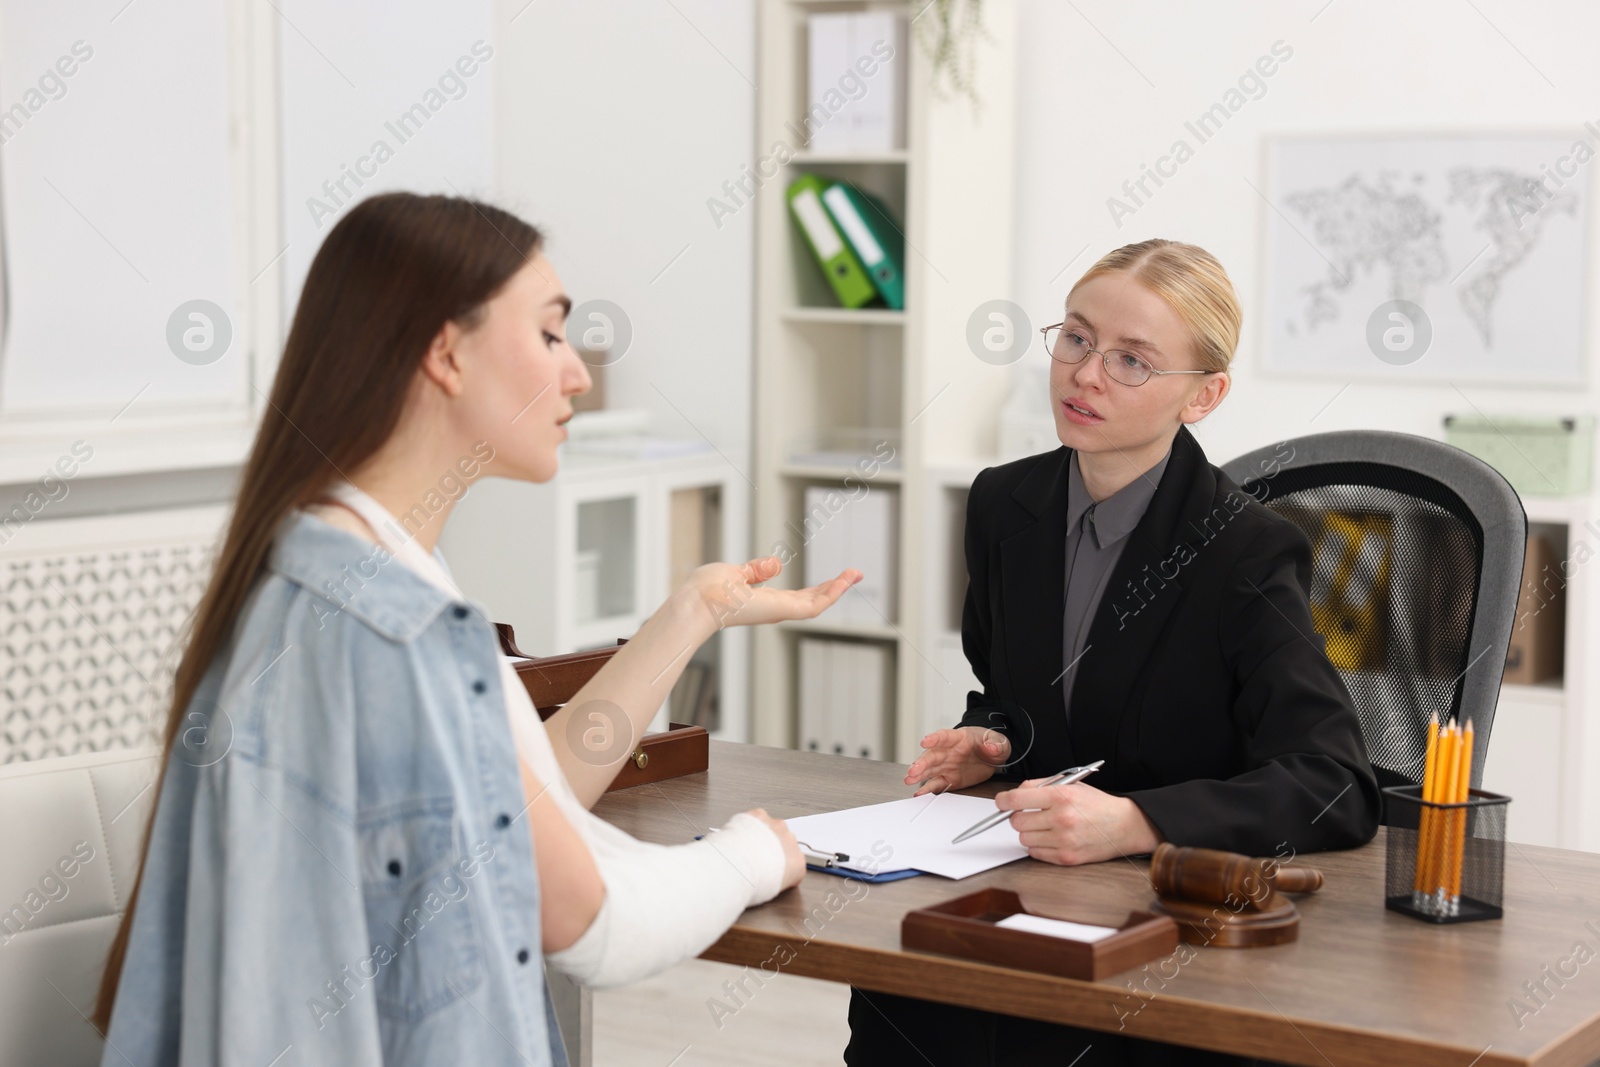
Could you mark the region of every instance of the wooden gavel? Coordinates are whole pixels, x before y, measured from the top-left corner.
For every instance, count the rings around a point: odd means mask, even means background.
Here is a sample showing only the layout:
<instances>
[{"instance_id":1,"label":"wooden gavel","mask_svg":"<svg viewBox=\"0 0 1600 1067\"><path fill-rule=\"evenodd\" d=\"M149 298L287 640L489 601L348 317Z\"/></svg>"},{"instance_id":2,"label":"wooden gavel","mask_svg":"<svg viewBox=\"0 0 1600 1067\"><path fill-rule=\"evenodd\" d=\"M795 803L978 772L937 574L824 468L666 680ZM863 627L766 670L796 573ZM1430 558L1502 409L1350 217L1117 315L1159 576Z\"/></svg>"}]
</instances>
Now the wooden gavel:
<instances>
[{"instance_id":1,"label":"wooden gavel","mask_svg":"<svg viewBox=\"0 0 1600 1067\"><path fill-rule=\"evenodd\" d=\"M1184 929L1184 939L1196 943L1235 947L1292 941L1299 913L1281 893L1314 892L1322 886L1324 876L1314 868L1281 866L1275 859L1260 859L1225 851L1172 845L1164 842L1152 854L1149 879L1158 896L1157 909L1172 915Z\"/></svg>"},{"instance_id":2,"label":"wooden gavel","mask_svg":"<svg viewBox=\"0 0 1600 1067\"><path fill-rule=\"evenodd\" d=\"M1158 894L1200 902L1228 903L1241 898L1257 911L1273 910L1276 892L1312 892L1321 888L1323 881L1321 871L1312 868L1279 866L1275 860L1251 858L1241 854L1218 850L1176 846L1164 842L1157 847L1151 858L1150 879Z\"/></svg>"}]
</instances>

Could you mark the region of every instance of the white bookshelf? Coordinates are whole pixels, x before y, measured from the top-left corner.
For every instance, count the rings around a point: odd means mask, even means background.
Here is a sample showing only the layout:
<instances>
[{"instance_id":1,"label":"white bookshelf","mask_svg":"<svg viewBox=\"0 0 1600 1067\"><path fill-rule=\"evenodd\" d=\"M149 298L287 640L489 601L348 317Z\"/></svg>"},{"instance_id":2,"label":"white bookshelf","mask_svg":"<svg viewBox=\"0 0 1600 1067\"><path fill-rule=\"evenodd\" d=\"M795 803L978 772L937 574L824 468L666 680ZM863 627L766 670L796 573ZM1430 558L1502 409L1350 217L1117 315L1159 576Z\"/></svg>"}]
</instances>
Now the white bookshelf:
<instances>
[{"instance_id":1,"label":"white bookshelf","mask_svg":"<svg viewBox=\"0 0 1600 1067\"><path fill-rule=\"evenodd\" d=\"M930 545L922 517L936 489L928 470L942 464L988 464L995 450L998 415L1010 383L1010 369L982 362L967 348L967 320L982 303L1010 297L1015 13L1010 0L986 2L976 73L980 110L963 97L937 97L927 59L912 30L907 44L906 149L855 154L807 152L790 125L806 110L806 16L817 11L894 10L913 20L924 3L760 1L758 146L786 143L794 156L757 195L754 549L762 553L786 544L798 553L781 580L798 587L804 574L803 498L808 485L891 487L898 493L898 602L893 616L867 626L818 620L757 629L753 636L753 739L761 744L797 745L797 650L800 637L820 635L886 644L892 648L894 681L889 731L892 758L908 762L928 724L950 725L959 719L965 691L951 701L948 628L925 611L930 560L943 569L946 547ZM784 189L799 175L807 172L854 184L884 201L905 229L906 310L840 308L789 216ZM802 437L832 431L858 434L878 427L894 438L896 465L866 478L850 463L814 463L795 459Z\"/></svg>"}]
</instances>

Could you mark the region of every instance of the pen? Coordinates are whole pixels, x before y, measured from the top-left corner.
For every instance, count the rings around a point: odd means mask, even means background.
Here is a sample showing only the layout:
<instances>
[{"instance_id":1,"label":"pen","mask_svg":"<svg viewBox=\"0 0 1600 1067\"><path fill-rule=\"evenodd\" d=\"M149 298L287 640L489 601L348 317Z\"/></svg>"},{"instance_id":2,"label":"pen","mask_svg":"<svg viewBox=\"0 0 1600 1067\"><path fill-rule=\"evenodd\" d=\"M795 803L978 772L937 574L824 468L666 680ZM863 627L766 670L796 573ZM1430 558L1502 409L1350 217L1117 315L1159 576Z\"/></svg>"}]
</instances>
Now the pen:
<instances>
[{"instance_id":1,"label":"pen","mask_svg":"<svg viewBox=\"0 0 1600 1067\"><path fill-rule=\"evenodd\" d=\"M1041 783L1041 787L1059 784L1071 784L1079 781L1103 766L1105 760L1098 760L1089 764L1064 770L1054 777L1045 782ZM952 839L952 844L960 843L995 826L1009 818L1012 812L1002 810L978 822Z\"/></svg>"}]
</instances>

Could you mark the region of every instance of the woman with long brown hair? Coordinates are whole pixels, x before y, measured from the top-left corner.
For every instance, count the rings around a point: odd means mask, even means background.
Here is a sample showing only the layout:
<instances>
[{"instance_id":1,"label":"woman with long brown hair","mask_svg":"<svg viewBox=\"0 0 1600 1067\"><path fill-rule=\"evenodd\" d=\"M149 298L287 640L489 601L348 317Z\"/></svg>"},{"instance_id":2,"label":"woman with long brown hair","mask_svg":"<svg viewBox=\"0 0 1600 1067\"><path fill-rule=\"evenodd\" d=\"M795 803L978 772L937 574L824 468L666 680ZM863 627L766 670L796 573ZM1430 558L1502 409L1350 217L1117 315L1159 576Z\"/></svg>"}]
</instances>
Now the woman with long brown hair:
<instances>
[{"instance_id":1,"label":"woman with long brown hair","mask_svg":"<svg viewBox=\"0 0 1600 1067\"><path fill-rule=\"evenodd\" d=\"M693 573L544 730L500 653L490 620L454 587L436 541L456 499L477 478L492 475L537 482L553 477L573 395L590 387L584 365L562 339L569 302L532 226L495 207L459 198L388 194L357 204L331 230L312 263L208 588L195 612L178 667L145 852L108 960L92 1022L107 1035L106 1064L564 1063L540 959L595 985L628 980L701 951L744 908L798 882L805 866L788 829L759 810L735 816L714 839L669 849L638 844L588 814L632 744L578 752L565 742L571 717L600 715L629 737L645 728L696 646L722 626L812 617L838 599L858 572L798 592L766 588L780 561L706 565ZM649 906L684 907L671 931L649 921Z\"/></svg>"}]
</instances>

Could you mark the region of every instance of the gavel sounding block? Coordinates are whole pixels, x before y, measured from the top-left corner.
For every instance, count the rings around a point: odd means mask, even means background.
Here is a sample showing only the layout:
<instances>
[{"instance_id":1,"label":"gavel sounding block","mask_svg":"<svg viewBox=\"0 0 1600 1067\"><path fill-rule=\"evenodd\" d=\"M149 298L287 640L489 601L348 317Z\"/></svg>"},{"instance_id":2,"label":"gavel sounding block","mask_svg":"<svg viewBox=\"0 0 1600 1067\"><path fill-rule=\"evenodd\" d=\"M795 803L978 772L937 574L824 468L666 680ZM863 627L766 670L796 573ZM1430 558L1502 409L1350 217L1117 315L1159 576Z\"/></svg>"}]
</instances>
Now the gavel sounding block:
<instances>
[{"instance_id":1,"label":"gavel sounding block","mask_svg":"<svg viewBox=\"0 0 1600 1067\"><path fill-rule=\"evenodd\" d=\"M1298 939L1299 911L1283 893L1314 891L1322 886L1321 872L1311 868L1282 867L1274 860L1257 859L1225 851L1180 847L1163 842L1152 855L1150 877L1158 897L1150 910L1171 917L1178 925L1181 938L1189 944L1220 947L1257 947L1281 944Z\"/></svg>"}]
</instances>

